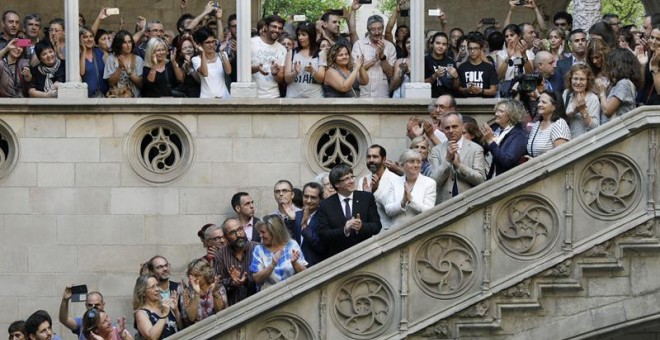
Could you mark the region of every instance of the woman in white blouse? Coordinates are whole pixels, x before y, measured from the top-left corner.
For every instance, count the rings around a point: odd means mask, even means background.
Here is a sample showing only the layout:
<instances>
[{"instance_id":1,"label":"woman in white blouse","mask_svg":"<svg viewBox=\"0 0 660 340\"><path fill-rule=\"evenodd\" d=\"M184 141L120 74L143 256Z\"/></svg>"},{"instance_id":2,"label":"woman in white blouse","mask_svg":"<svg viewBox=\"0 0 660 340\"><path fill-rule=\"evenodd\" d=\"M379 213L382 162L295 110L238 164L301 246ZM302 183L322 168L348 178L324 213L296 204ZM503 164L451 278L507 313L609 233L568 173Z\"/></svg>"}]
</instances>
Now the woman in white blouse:
<instances>
[{"instance_id":1,"label":"woman in white blouse","mask_svg":"<svg viewBox=\"0 0 660 340\"><path fill-rule=\"evenodd\" d=\"M558 98L556 93L549 91L545 91L540 95L537 107L537 112L541 119L533 124L528 139L527 150L530 157L537 157L558 146L565 143L571 139L571 133L568 125L566 121L566 116L563 102Z\"/></svg>"},{"instance_id":2,"label":"woman in white blouse","mask_svg":"<svg viewBox=\"0 0 660 340\"><path fill-rule=\"evenodd\" d=\"M403 165L404 175L391 181L389 191L383 201L386 213L392 218L392 227L397 227L412 219L414 216L435 206L436 194L436 184L435 180L420 174L420 170L422 162L422 156L415 150L409 149L404 151L400 158L400 163Z\"/></svg>"}]
</instances>

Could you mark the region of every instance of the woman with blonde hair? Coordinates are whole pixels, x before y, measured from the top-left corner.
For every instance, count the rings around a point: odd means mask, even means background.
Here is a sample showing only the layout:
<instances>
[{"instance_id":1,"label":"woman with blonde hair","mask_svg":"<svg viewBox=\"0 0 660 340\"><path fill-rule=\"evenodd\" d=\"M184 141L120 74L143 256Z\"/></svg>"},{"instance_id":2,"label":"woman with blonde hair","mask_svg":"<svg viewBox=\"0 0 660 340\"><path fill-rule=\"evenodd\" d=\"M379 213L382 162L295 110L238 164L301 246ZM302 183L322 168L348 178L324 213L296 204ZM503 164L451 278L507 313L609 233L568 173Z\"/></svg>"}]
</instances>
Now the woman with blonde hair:
<instances>
[{"instance_id":1,"label":"woman with blonde hair","mask_svg":"<svg viewBox=\"0 0 660 340\"><path fill-rule=\"evenodd\" d=\"M227 293L218 276L214 276L214 270L206 259L202 258L193 260L189 263L187 271L188 279L188 284L181 293L182 319L187 326L191 325L208 317L224 309L227 305Z\"/></svg>"},{"instance_id":2,"label":"woman with blonde hair","mask_svg":"<svg viewBox=\"0 0 660 340\"><path fill-rule=\"evenodd\" d=\"M253 253L253 258L249 269L253 276L255 281L261 290L286 279L301 271L305 270L308 265L297 242L291 238L281 218L276 215L269 215L264 217L262 221L257 222L256 227L261 237L262 243L255 246Z\"/></svg>"},{"instance_id":3,"label":"woman with blonde hair","mask_svg":"<svg viewBox=\"0 0 660 340\"><path fill-rule=\"evenodd\" d=\"M144 77L142 92L143 97L172 97L172 89L176 87L179 82L183 82L184 76L183 72L176 62L171 62L167 59L168 55L168 46L165 41L157 37L153 37L148 41L145 53L144 68L142 73ZM174 60L174 54L172 54L172 60Z\"/></svg>"},{"instance_id":4,"label":"woman with blonde hair","mask_svg":"<svg viewBox=\"0 0 660 340\"><path fill-rule=\"evenodd\" d=\"M567 47L566 40L566 32L561 28L552 28L548 33L547 44L549 48L549 52L553 54L557 61L570 57L571 55Z\"/></svg>"},{"instance_id":5,"label":"woman with blonde hair","mask_svg":"<svg viewBox=\"0 0 660 340\"><path fill-rule=\"evenodd\" d=\"M152 340L156 340L163 339L175 333L181 328L182 324L177 302L178 297L176 293L169 299L162 300L158 286L158 280L152 275L141 275L136 281L133 296L133 306L138 333L143 339Z\"/></svg>"}]
</instances>

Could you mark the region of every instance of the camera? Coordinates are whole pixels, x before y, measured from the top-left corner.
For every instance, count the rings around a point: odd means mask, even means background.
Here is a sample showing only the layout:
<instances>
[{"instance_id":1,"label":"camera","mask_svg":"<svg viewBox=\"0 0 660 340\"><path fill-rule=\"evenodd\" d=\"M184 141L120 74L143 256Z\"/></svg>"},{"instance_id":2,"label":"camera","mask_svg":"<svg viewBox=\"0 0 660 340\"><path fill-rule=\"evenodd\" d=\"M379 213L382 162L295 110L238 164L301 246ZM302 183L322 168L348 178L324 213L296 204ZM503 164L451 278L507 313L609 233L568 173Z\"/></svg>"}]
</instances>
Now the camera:
<instances>
[{"instance_id":1,"label":"camera","mask_svg":"<svg viewBox=\"0 0 660 340\"><path fill-rule=\"evenodd\" d=\"M517 77L514 81L514 83L518 83L518 92L530 93L536 90L537 86L543 83L543 78L541 74L537 73L530 74L523 74Z\"/></svg>"}]
</instances>

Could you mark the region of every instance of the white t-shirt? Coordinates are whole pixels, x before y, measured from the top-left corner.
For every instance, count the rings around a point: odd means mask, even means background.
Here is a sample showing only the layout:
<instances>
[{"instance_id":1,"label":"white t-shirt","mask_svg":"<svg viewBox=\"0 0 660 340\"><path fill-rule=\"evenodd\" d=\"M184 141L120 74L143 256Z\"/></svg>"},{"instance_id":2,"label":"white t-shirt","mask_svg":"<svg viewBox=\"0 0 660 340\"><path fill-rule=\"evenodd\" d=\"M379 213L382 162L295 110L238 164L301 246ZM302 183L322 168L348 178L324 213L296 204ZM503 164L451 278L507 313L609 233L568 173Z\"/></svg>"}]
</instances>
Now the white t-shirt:
<instances>
[{"instance_id":1,"label":"white t-shirt","mask_svg":"<svg viewBox=\"0 0 660 340\"><path fill-rule=\"evenodd\" d=\"M278 84L274 76L270 73L271 69L271 64L275 61L283 70L286 54L286 48L278 42L276 42L270 45L265 42L258 36L251 39L251 65L263 65L264 70L268 72L268 75L264 75L258 72L252 74L252 81L257 84L257 94L258 98L279 98L280 96Z\"/></svg>"},{"instance_id":2,"label":"white t-shirt","mask_svg":"<svg viewBox=\"0 0 660 340\"><path fill-rule=\"evenodd\" d=\"M201 86L200 87L200 98L221 98L226 99L231 98L225 82L225 72L221 58L221 57L218 53L216 60L212 62L207 61L207 65L208 75L205 77L200 75ZM201 65L201 56L194 56L192 60L193 69L198 71Z\"/></svg>"},{"instance_id":3,"label":"white t-shirt","mask_svg":"<svg viewBox=\"0 0 660 340\"><path fill-rule=\"evenodd\" d=\"M292 65L293 65L297 62L301 62L301 71L292 83L288 84L286 96L288 98L322 98L322 85L313 80L312 74L305 71L305 67L311 63L311 64L315 71L318 71L320 65L319 58L310 58L305 56L301 53L294 53Z\"/></svg>"}]
</instances>

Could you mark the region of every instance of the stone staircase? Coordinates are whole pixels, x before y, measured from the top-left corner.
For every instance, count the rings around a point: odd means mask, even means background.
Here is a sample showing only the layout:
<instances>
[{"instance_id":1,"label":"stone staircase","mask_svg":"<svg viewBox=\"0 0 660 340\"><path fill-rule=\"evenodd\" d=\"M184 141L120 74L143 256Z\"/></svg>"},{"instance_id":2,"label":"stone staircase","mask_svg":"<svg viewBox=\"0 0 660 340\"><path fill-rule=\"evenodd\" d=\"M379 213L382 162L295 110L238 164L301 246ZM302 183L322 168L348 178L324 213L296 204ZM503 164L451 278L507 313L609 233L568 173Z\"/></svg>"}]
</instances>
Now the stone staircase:
<instances>
[{"instance_id":1,"label":"stone staircase","mask_svg":"<svg viewBox=\"0 0 660 340\"><path fill-rule=\"evenodd\" d=\"M566 145L436 207L420 216L407 227L372 239L214 316L177 334L172 339L425 339L467 338L472 339L579 339L650 320L660 314L658 243L658 184L655 178L659 163L657 144L657 129L660 124L660 108L646 106L574 140Z\"/></svg>"}]
</instances>

